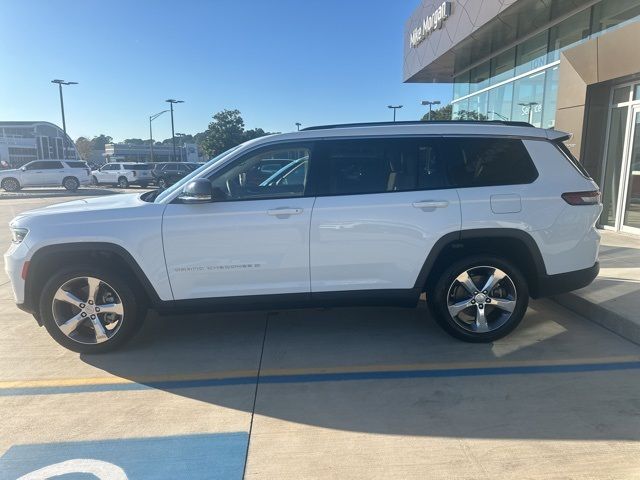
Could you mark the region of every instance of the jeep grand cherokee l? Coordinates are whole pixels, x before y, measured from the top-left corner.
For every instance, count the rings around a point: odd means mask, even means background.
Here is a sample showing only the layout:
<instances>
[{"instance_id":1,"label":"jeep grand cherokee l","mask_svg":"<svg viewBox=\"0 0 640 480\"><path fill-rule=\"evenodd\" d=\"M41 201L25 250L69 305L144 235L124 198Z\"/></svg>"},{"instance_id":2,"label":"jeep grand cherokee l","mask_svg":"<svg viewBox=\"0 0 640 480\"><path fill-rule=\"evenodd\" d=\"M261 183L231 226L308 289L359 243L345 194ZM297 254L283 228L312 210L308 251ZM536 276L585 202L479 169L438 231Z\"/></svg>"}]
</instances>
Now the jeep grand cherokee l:
<instances>
[{"instance_id":1,"label":"jeep grand cherokee l","mask_svg":"<svg viewBox=\"0 0 640 480\"><path fill-rule=\"evenodd\" d=\"M385 304L415 306L424 291L434 319L451 335L469 342L489 342L510 333L523 318L530 297L536 298L585 286L598 274L599 235L594 226L601 211L598 188L562 143L567 134L509 122L419 122L325 126L251 140L217 157L166 190L73 201L20 214L10 224L14 240L4 259L17 304L36 318L61 345L79 352L99 352L119 347L139 329L148 307L162 312L342 305ZM270 158L290 162L280 167L281 178L262 179L247 174Z\"/></svg>"}]
</instances>

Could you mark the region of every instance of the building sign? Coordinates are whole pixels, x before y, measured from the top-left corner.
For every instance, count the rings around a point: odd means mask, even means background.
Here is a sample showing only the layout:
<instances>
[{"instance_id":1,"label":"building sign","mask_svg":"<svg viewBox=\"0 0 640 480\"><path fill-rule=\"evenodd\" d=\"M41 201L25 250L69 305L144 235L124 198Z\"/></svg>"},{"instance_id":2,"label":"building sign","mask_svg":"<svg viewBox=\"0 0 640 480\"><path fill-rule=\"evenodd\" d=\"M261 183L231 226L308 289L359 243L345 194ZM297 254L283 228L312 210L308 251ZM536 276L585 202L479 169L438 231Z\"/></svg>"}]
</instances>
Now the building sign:
<instances>
[{"instance_id":1,"label":"building sign","mask_svg":"<svg viewBox=\"0 0 640 480\"><path fill-rule=\"evenodd\" d=\"M435 12L423 19L421 23L414 29L412 31L410 35L410 47L415 48L423 41L434 31L441 28L444 21L450 16L452 8L452 2L448 1L444 1L435 11Z\"/></svg>"}]
</instances>

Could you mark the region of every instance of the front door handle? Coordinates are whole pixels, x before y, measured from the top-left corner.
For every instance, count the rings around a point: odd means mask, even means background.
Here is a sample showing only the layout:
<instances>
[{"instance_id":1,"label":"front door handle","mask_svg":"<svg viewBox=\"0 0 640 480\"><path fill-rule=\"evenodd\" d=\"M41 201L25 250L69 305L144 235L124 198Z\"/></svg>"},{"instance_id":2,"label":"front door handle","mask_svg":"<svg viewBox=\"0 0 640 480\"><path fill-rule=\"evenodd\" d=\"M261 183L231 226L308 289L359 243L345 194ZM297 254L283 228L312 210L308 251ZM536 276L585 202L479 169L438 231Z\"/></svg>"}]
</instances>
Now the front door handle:
<instances>
[{"instance_id":1,"label":"front door handle","mask_svg":"<svg viewBox=\"0 0 640 480\"><path fill-rule=\"evenodd\" d=\"M425 200L421 201L413 202L412 206L416 208L432 209L439 208L445 208L449 206L449 202L445 200Z\"/></svg>"},{"instance_id":2,"label":"front door handle","mask_svg":"<svg viewBox=\"0 0 640 480\"><path fill-rule=\"evenodd\" d=\"M273 216L284 216L297 215L302 213L304 209L300 208L294 208L282 207L284 208L279 208L267 210L267 214Z\"/></svg>"}]
</instances>

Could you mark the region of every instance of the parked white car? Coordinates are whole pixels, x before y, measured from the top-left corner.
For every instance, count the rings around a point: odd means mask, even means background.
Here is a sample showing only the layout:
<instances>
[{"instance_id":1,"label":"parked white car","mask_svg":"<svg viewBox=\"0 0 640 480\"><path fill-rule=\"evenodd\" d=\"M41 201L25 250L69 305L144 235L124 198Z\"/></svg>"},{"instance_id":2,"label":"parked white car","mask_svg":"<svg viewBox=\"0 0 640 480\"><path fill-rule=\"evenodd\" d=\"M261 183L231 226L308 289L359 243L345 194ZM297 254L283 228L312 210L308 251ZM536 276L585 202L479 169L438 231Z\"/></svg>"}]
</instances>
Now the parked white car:
<instances>
[{"instance_id":1,"label":"parked white car","mask_svg":"<svg viewBox=\"0 0 640 480\"><path fill-rule=\"evenodd\" d=\"M90 170L85 162L72 160L36 160L28 163L17 169L0 170L0 187L6 191L14 192L26 187L34 187L61 186L70 191L75 191L82 185L86 185L90 184Z\"/></svg>"},{"instance_id":2,"label":"parked white car","mask_svg":"<svg viewBox=\"0 0 640 480\"><path fill-rule=\"evenodd\" d=\"M434 319L451 335L469 342L490 342L509 334L524 317L530 296L536 298L583 287L597 277L599 238L595 225L602 209L598 187L563 144L570 135L512 122L417 122L413 123L325 126L251 140L217 157L166 190L80 200L23 213L10 223L14 241L4 259L17 304L35 317L61 345L79 352L100 352L119 347L139 329L148 306L162 312L375 304L415 306L424 291ZM251 173L266 160L277 158L291 162L267 180Z\"/></svg>"},{"instance_id":3,"label":"parked white car","mask_svg":"<svg viewBox=\"0 0 640 480\"><path fill-rule=\"evenodd\" d=\"M131 184L136 184L144 188L153 181L152 170L152 165L145 163L123 162L113 162L104 165L98 169L91 172L93 185L100 185L104 184L111 185L116 185L121 188L128 188Z\"/></svg>"}]
</instances>

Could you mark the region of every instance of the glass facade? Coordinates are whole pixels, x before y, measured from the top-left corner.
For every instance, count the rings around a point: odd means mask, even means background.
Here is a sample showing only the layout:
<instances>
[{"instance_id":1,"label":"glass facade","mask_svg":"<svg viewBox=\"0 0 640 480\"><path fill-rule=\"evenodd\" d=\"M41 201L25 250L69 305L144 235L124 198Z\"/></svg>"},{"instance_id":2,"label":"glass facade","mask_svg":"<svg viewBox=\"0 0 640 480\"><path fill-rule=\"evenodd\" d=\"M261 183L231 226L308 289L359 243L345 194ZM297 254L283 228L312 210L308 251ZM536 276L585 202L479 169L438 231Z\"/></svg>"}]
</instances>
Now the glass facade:
<instances>
[{"instance_id":1,"label":"glass facade","mask_svg":"<svg viewBox=\"0 0 640 480\"><path fill-rule=\"evenodd\" d=\"M640 17L640 2L636 0L604 0L595 5L588 7L554 23L554 2L549 2L547 23L551 26L545 30L522 34L522 40L512 47L497 43L489 53L489 59L477 65L456 60L456 73L454 77L452 119L509 120L529 122L538 127L553 128L555 124L555 114L557 98L558 66L561 52L620 24ZM524 22L517 29L532 28Z\"/></svg>"}]
</instances>

